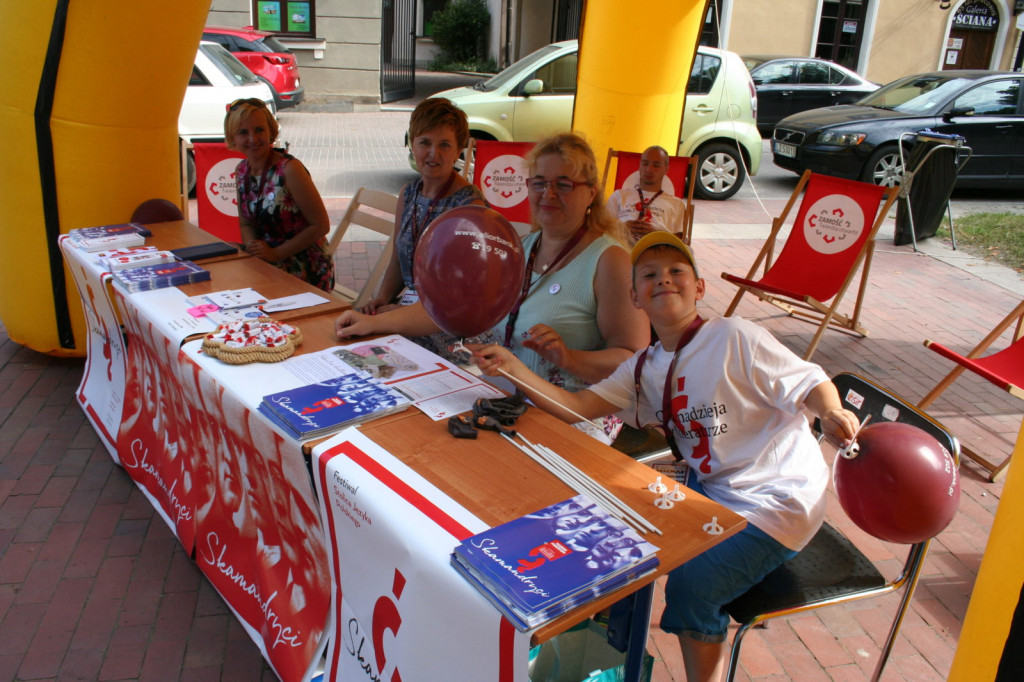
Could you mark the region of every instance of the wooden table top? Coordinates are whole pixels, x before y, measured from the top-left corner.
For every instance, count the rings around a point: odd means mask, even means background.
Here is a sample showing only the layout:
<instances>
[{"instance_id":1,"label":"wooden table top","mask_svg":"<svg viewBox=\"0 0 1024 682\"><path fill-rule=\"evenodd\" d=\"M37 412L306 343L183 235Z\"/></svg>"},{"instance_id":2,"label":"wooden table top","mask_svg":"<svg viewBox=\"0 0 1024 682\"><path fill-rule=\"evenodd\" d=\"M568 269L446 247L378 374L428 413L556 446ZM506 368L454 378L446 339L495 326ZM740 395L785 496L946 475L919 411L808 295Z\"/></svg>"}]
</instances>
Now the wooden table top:
<instances>
[{"instance_id":1,"label":"wooden table top","mask_svg":"<svg viewBox=\"0 0 1024 682\"><path fill-rule=\"evenodd\" d=\"M435 422L414 408L361 425L359 431L404 462L446 494L493 527L573 496L575 492L496 433L481 431L477 440L455 439L447 431L446 421ZM659 476L653 469L610 447L604 445L533 406L517 422L514 428L535 444L547 446L583 470L662 531L661 535L650 533L646 538L659 548L659 569L639 580L584 605L538 628L532 637L535 644L546 640L609 606L741 530L747 524L741 516L692 491L686 490L686 499L665 510L654 506L656 495L647 488ZM334 332L335 314L312 315L296 323L304 337L297 354L321 351L340 343ZM308 455L325 438L304 443L303 450ZM710 535L704 528L711 523L717 524L722 534Z\"/></svg>"},{"instance_id":2,"label":"wooden table top","mask_svg":"<svg viewBox=\"0 0 1024 682\"><path fill-rule=\"evenodd\" d=\"M152 233L152 237L148 238L146 242L165 250L170 250L215 242L223 242L223 240L186 221L182 220L145 225ZM247 253L239 249L235 254L216 257L199 261L200 265L204 267L209 263L225 260L244 258L252 258Z\"/></svg>"},{"instance_id":3,"label":"wooden table top","mask_svg":"<svg viewBox=\"0 0 1024 682\"><path fill-rule=\"evenodd\" d=\"M326 292L257 258L248 257L220 260L201 261L198 265L211 272L211 280L179 286L180 290L190 297L198 296L219 291L251 287L269 300L304 293L314 293L330 300L319 305L274 313L270 316L279 321L290 321L323 315L336 315L350 307L349 302L334 294Z\"/></svg>"},{"instance_id":4,"label":"wooden table top","mask_svg":"<svg viewBox=\"0 0 1024 682\"><path fill-rule=\"evenodd\" d=\"M361 431L492 527L574 496L575 492L496 433L481 431L477 440L455 439L447 432L446 421L434 422L413 408L360 426ZM645 537L658 548L660 565L655 572L619 590L599 598L539 628L534 634L534 643L542 642L582 621L741 530L747 524L741 516L692 491L686 490L686 499L665 510L653 505L657 496L647 488L657 477L655 470L597 441L536 408L531 408L517 422L514 428L535 444L547 446L584 471L662 531L662 535L651 533ZM704 527L714 521L723 532L711 536Z\"/></svg>"},{"instance_id":5,"label":"wooden table top","mask_svg":"<svg viewBox=\"0 0 1024 682\"><path fill-rule=\"evenodd\" d=\"M335 294L326 292L259 259L251 256L240 249L234 254L200 260L197 264L212 273L209 281L179 286L180 290L190 297L226 290L251 287L269 300L304 293L313 293L329 298L328 302L315 306L273 313L272 318L282 321L293 321L321 315L336 315L350 307L349 302ZM153 234L146 242L166 250L224 241L185 220L146 225Z\"/></svg>"}]
</instances>

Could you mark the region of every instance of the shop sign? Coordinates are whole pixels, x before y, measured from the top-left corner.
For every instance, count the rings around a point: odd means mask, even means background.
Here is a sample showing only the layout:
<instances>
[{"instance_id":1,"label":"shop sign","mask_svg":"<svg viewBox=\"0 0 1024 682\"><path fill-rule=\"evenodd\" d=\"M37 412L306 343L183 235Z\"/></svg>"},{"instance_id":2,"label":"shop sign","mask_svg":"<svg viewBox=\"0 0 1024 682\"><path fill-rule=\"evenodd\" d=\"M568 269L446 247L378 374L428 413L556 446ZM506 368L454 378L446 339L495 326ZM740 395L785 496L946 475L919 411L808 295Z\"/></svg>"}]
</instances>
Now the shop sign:
<instances>
[{"instance_id":1,"label":"shop sign","mask_svg":"<svg viewBox=\"0 0 1024 682\"><path fill-rule=\"evenodd\" d=\"M973 30L989 32L997 31L999 20L999 12L993 0L969 0L956 10L953 20L953 28L963 30Z\"/></svg>"}]
</instances>

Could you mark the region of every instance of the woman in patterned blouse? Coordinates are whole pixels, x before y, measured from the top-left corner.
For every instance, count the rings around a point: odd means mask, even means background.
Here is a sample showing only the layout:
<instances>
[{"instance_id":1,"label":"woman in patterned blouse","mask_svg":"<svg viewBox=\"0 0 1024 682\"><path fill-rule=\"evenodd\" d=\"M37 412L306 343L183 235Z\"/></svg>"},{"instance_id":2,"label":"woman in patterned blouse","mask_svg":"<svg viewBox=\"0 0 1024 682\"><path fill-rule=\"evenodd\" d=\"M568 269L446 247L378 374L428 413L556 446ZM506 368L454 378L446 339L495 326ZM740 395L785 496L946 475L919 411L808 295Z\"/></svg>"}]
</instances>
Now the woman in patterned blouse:
<instances>
[{"instance_id":1,"label":"woman in patterned blouse","mask_svg":"<svg viewBox=\"0 0 1024 682\"><path fill-rule=\"evenodd\" d=\"M326 248L330 217L308 171L301 162L282 150L272 147L279 131L279 124L262 100L250 98L231 103L225 118L225 140L228 148L243 153L246 158L238 164L236 171L240 227L243 247L249 253L325 291L334 290L334 260Z\"/></svg>"}]
</instances>

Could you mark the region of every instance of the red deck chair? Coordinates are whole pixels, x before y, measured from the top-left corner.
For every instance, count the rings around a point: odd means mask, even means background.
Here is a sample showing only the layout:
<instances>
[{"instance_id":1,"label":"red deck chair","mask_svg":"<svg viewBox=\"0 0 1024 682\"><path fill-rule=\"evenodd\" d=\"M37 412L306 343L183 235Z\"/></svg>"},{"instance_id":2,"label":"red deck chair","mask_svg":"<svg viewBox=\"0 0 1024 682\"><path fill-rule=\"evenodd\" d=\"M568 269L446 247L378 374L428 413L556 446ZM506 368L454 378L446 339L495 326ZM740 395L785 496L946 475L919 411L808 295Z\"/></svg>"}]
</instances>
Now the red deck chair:
<instances>
[{"instance_id":1,"label":"red deck chair","mask_svg":"<svg viewBox=\"0 0 1024 682\"><path fill-rule=\"evenodd\" d=\"M922 409L930 405L966 368L1018 398L1024 399L1024 300L1009 314L972 350L965 356L931 340L925 340L924 345L959 365L937 384L918 404ZM962 446L963 453L981 465L990 473L989 480L994 482L1004 474L1010 460L1009 455L999 463L991 461L975 451ZM987 356L981 357L998 338L1015 323L1015 328L1010 344L1005 348Z\"/></svg>"},{"instance_id":2,"label":"red deck chair","mask_svg":"<svg viewBox=\"0 0 1024 682\"><path fill-rule=\"evenodd\" d=\"M489 206L505 216L511 223L530 224L530 211L526 183L527 174L524 158L533 146L534 142L506 142L483 140L476 140L474 144L472 165L471 182L480 188Z\"/></svg>"},{"instance_id":3,"label":"red deck chair","mask_svg":"<svg viewBox=\"0 0 1024 682\"><path fill-rule=\"evenodd\" d=\"M745 278L722 272L722 278L740 287L724 316L734 313L744 293L748 292L794 316L818 324L818 329L803 357L810 360L826 328L830 326L862 336L869 334L859 323L877 231L898 195L898 187L890 188L805 171L780 216L774 219L769 236ZM803 190L803 197L793 226L777 258L773 259L779 233L796 199ZM837 310L857 270L861 272L859 290L852 314L841 314ZM762 279L754 280L756 273L764 268Z\"/></svg>"},{"instance_id":4,"label":"red deck chair","mask_svg":"<svg viewBox=\"0 0 1024 682\"><path fill-rule=\"evenodd\" d=\"M685 205L683 225L679 235L687 245L691 242L694 211L693 206L693 195L696 182L697 157L684 157L674 156L670 158L668 171L663 182L664 191L682 199ZM619 151L609 148L601 183L609 197L614 190L622 189L628 181L638 185L638 179L629 180L631 176L638 173L642 153ZM614 186L608 186L608 177L613 158L617 159Z\"/></svg>"}]
</instances>

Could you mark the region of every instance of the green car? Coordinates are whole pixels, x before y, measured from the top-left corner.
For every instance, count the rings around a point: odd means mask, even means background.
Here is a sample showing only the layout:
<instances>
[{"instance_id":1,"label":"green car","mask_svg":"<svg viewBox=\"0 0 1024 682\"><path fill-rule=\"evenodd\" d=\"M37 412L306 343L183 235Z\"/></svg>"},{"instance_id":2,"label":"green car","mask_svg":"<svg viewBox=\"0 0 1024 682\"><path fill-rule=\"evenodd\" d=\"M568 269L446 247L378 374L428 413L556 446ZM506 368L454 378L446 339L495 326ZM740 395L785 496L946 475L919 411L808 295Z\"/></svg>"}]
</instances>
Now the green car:
<instances>
[{"instance_id":1,"label":"green car","mask_svg":"<svg viewBox=\"0 0 1024 682\"><path fill-rule=\"evenodd\" d=\"M731 197L741 186L747 173L756 174L761 161L762 141L756 126L756 92L748 71L740 57L734 53L701 46L696 52L687 91L678 156L699 156L697 194L699 198L721 200ZM472 137L478 139L509 141L536 141L547 134L569 129L571 125L577 77L578 42L573 40L550 44L523 58L489 79L468 87L455 88L433 95L448 98L467 113Z\"/></svg>"}]
</instances>

